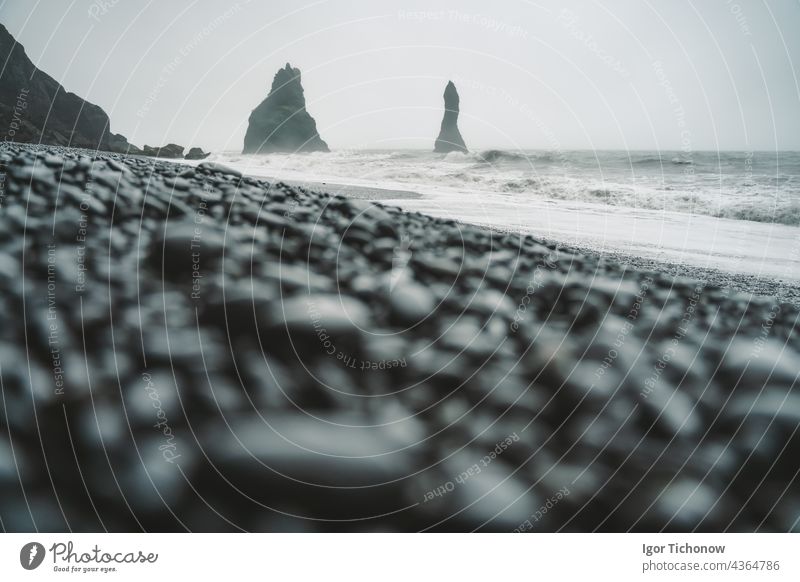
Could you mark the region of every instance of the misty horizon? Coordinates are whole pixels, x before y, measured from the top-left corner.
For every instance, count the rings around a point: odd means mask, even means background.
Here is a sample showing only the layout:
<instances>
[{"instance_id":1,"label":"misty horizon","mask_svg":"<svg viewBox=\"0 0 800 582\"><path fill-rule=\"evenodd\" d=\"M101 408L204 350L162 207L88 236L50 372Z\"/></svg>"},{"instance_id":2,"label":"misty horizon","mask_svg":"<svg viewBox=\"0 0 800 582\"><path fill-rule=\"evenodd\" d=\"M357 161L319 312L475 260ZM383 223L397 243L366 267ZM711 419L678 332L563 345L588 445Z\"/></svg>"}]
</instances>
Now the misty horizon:
<instances>
[{"instance_id":1,"label":"misty horizon","mask_svg":"<svg viewBox=\"0 0 800 582\"><path fill-rule=\"evenodd\" d=\"M800 149L800 88L792 65L800 50L800 40L787 30L800 8L790 1L761 6L672 4L666 7L618 1L613 7L517 3L498 9L471 2L443 2L435 8L318 2L297 8L285 1L263 6L244 1L226 7L204 2L138 7L118 3L81 1L68 6L47 0L33 7L0 3L0 20L23 46L35 65L75 93L107 110L113 129L137 144L187 143L218 151L240 150L250 112L266 97L274 72L288 61L301 70L308 110L331 149L431 149L442 115L442 90L449 79L456 83L461 99L460 127L469 149L673 151L768 151Z\"/></svg>"}]
</instances>

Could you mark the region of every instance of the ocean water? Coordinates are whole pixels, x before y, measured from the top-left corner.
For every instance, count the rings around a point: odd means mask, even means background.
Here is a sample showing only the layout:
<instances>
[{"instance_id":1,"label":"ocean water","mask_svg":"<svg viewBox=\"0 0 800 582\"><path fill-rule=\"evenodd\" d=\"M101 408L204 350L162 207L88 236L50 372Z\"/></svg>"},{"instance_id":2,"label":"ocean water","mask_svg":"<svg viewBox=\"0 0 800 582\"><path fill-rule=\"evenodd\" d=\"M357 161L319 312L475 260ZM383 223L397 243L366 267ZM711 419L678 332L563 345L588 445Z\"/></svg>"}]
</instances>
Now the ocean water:
<instances>
[{"instance_id":1,"label":"ocean water","mask_svg":"<svg viewBox=\"0 0 800 582\"><path fill-rule=\"evenodd\" d=\"M527 233L603 251L616 251L741 273L770 276L792 282L800 281L800 152L777 152L531 151L514 152L495 150L445 155L416 150L342 150L329 153L250 155L228 152L214 154L208 159L232 166L249 175L328 185L327 190L336 191L335 185L352 185L420 193L421 197L381 200L408 209L509 231Z\"/></svg>"}]
</instances>

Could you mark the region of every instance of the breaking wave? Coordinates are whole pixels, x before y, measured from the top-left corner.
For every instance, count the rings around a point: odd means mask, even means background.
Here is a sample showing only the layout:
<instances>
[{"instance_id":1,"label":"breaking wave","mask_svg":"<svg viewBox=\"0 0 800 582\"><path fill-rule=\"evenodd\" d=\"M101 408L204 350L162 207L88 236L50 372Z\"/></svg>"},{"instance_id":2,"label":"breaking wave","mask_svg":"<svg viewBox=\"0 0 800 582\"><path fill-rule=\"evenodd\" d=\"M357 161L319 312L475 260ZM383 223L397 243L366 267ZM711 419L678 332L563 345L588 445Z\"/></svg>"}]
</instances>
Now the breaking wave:
<instances>
[{"instance_id":1,"label":"breaking wave","mask_svg":"<svg viewBox=\"0 0 800 582\"><path fill-rule=\"evenodd\" d=\"M476 200L487 203L495 195L524 204L526 200L570 201L572 207L581 208L579 204L704 215L722 218L799 226L800 219L800 153L785 153L760 156L741 152L696 152L690 157L682 152L590 152L512 151L491 149L472 153L452 152L445 155L413 150L385 151L343 151L310 155L273 154L266 156L244 155L232 152L213 155L210 159L233 166L245 173L291 180L359 185L424 193L456 193L461 201Z\"/></svg>"},{"instance_id":2,"label":"breaking wave","mask_svg":"<svg viewBox=\"0 0 800 582\"><path fill-rule=\"evenodd\" d=\"M516 153L503 150L487 150L474 155L475 159L480 163L485 163L492 164L505 161L518 162L528 162L529 160L528 156L520 153Z\"/></svg>"}]
</instances>

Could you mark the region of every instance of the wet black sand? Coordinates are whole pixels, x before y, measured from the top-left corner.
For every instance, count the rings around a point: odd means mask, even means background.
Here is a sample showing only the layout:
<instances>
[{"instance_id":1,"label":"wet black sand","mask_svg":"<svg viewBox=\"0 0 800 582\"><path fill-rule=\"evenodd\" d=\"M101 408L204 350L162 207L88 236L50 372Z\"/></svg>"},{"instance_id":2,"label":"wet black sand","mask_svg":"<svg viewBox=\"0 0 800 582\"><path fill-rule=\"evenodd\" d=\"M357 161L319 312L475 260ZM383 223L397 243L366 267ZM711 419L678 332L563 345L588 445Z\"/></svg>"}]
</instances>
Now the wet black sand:
<instances>
[{"instance_id":1,"label":"wet black sand","mask_svg":"<svg viewBox=\"0 0 800 582\"><path fill-rule=\"evenodd\" d=\"M7 144L0 147L3 180L0 210L0 518L6 531L341 531L489 530L496 531L791 531L799 528L800 418L798 308L789 303L582 251L354 200L248 178L216 165L184 166L140 158Z\"/></svg>"}]
</instances>

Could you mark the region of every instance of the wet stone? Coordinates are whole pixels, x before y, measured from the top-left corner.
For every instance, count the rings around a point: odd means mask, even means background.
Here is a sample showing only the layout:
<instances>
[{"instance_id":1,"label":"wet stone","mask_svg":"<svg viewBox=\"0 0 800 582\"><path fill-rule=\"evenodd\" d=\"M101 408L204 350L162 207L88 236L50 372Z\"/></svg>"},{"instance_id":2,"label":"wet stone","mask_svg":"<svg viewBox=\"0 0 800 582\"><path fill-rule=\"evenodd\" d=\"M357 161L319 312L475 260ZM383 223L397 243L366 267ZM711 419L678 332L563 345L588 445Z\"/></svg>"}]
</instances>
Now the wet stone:
<instances>
[{"instance_id":1,"label":"wet stone","mask_svg":"<svg viewBox=\"0 0 800 582\"><path fill-rule=\"evenodd\" d=\"M255 498L280 504L294 497L313 516L367 515L380 510L400 509L403 478L413 472L416 462L407 440L399 440L389 431L381 427L371 427L375 422L358 415L335 415L326 422L295 413L286 413L279 416L231 418L226 425L210 426L202 439L210 460L227 478ZM369 487L369 494L365 495L363 487Z\"/></svg>"},{"instance_id":2,"label":"wet stone","mask_svg":"<svg viewBox=\"0 0 800 582\"><path fill-rule=\"evenodd\" d=\"M657 427L662 430L669 436L679 436L691 438L700 434L703 428L703 424L697 403L692 401L690 397L679 391L670 392L663 384L657 384L654 389L643 392L641 401L644 408Z\"/></svg>"},{"instance_id":3,"label":"wet stone","mask_svg":"<svg viewBox=\"0 0 800 582\"><path fill-rule=\"evenodd\" d=\"M449 281L454 280L461 272L461 267L453 261L444 257L430 256L423 256L415 255L413 259L415 263L419 264L423 269L434 275L441 275Z\"/></svg>"},{"instance_id":4,"label":"wet stone","mask_svg":"<svg viewBox=\"0 0 800 582\"><path fill-rule=\"evenodd\" d=\"M212 229L186 222L169 225L167 231L153 241L150 252L150 261L153 266L159 267L163 266L165 277L172 279L181 278L192 275L194 271L205 269L221 257L225 250L225 242L223 236Z\"/></svg>"},{"instance_id":5,"label":"wet stone","mask_svg":"<svg viewBox=\"0 0 800 582\"><path fill-rule=\"evenodd\" d=\"M295 333L306 336L311 335L317 335L317 331L324 328L333 338L342 338L357 335L370 324L369 311L361 302L348 297L332 295L306 295L283 301L274 301L270 309L269 320L272 326L276 328L285 327L290 333Z\"/></svg>"},{"instance_id":6,"label":"wet stone","mask_svg":"<svg viewBox=\"0 0 800 582\"><path fill-rule=\"evenodd\" d=\"M238 177L242 176L241 172L221 164L213 162L201 162L197 167L198 170L226 175L231 176Z\"/></svg>"},{"instance_id":7,"label":"wet stone","mask_svg":"<svg viewBox=\"0 0 800 582\"><path fill-rule=\"evenodd\" d=\"M401 325L413 326L422 322L434 312L436 306L434 297L426 287L415 283L401 283L390 289L391 318Z\"/></svg>"},{"instance_id":8,"label":"wet stone","mask_svg":"<svg viewBox=\"0 0 800 582\"><path fill-rule=\"evenodd\" d=\"M440 472L441 484L436 477L429 478L430 488L423 492L419 511L424 514L431 512L444 518L434 525L435 529L445 531L451 530L460 531L468 523L475 530L509 532L520 525L519 515L532 515L538 508L538 496L515 475L511 474L513 469L500 458L485 464L483 451L466 450L446 460Z\"/></svg>"},{"instance_id":9,"label":"wet stone","mask_svg":"<svg viewBox=\"0 0 800 582\"><path fill-rule=\"evenodd\" d=\"M192 185L190 181L179 177L172 178L166 179L164 183L168 186L176 190L186 191L190 189L191 185Z\"/></svg>"}]
</instances>

